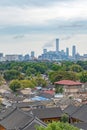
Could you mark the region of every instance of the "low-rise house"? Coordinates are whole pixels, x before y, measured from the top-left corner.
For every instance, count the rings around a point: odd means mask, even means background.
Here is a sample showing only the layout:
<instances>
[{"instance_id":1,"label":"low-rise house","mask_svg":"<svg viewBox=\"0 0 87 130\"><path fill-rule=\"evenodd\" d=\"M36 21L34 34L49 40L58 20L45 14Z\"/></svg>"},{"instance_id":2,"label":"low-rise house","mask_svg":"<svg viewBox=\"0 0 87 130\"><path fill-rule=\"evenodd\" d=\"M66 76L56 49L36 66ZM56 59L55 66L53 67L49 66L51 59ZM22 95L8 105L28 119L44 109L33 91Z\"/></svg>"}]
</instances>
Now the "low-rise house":
<instances>
[{"instance_id":1,"label":"low-rise house","mask_svg":"<svg viewBox=\"0 0 87 130\"><path fill-rule=\"evenodd\" d=\"M71 116L71 122L86 122L87 124L87 104L86 104L84 105L83 105L79 107L78 108Z\"/></svg>"},{"instance_id":2,"label":"low-rise house","mask_svg":"<svg viewBox=\"0 0 87 130\"><path fill-rule=\"evenodd\" d=\"M71 104L65 108L63 112L69 115L70 117L78 108L78 107L74 105Z\"/></svg>"},{"instance_id":3,"label":"low-rise house","mask_svg":"<svg viewBox=\"0 0 87 130\"><path fill-rule=\"evenodd\" d=\"M75 123L71 125L73 125L81 130L87 130L87 123L81 122L83 123Z\"/></svg>"},{"instance_id":4,"label":"low-rise house","mask_svg":"<svg viewBox=\"0 0 87 130\"><path fill-rule=\"evenodd\" d=\"M31 114L25 112L18 108L10 108L4 112L3 111L0 115L0 130L36 130L35 127L36 125L40 125L41 127L41 125L45 127L47 125L45 123L40 120L36 117Z\"/></svg>"},{"instance_id":5,"label":"low-rise house","mask_svg":"<svg viewBox=\"0 0 87 130\"><path fill-rule=\"evenodd\" d=\"M62 86L64 89L64 94L66 95L70 95L77 96L78 93L79 95L82 85L82 83L73 81L71 80L63 80L53 83L56 85Z\"/></svg>"},{"instance_id":6,"label":"low-rise house","mask_svg":"<svg viewBox=\"0 0 87 130\"><path fill-rule=\"evenodd\" d=\"M45 92L46 91L38 93L37 97L38 96L40 96L48 99L52 99L54 96L54 94L52 93L48 93L47 91Z\"/></svg>"},{"instance_id":7,"label":"low-rise house","mask_svg":"<svg viewBox=\"0 0 87 130\"><path fill-rule=\"evenodd\" d=\"M59 106L64 110L67 106L71 105L78 106L82 103L78 101L71 97L65 96L59 100L55 100L56 107L57 106Z\"/></svg>"},{"instance_id":8,"label":"low-rise house","mask_svg":"<svg viewBox=\"0 0 87 130\"><path fill-rule=\"evenodd\" d=\"M71 123L71 115L79 108L77 106L70 104L70 105L66 107L63 111L64 113L68 115L69 119L69 123Z\"/></svg>"},{"instance_id":9,"label":"low-rise house","mask_svg":"<svg viewBox=\"0 0 87 130\"><path fill-rule=\"evenodd\" d=\"M49 108L38 109L34 109L31 111L29 111L29 113L32 112L32 114L40 119L44 122L46 123L49 122L56 121L60 121L61 117L63 113L63 112L60 107L53 107Z\"/></svg>"},{"instance_id":10,"label":"low-rise house","mask_svg":"<svg viewBox=\"0 0 87 130\"><path fill-rule=\"evenodd\" d=\"M44 105L39 101L34 101L36 102L22 102L13 104L13 106L17 107L18 108L22 109L26 111L27 109L27 111L31 109L42 108L44 108L46 106Z\"/></svg>"}]
</instances>

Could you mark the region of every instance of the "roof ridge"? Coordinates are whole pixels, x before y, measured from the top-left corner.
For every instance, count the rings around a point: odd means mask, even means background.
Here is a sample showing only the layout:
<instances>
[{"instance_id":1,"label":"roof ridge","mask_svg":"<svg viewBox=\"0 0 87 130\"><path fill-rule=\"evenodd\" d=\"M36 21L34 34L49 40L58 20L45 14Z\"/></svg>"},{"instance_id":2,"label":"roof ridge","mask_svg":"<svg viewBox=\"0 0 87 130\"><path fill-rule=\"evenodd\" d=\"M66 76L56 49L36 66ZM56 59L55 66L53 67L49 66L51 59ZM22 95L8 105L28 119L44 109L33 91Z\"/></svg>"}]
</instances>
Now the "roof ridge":
<instances>
[{"instance_id":1,"label":"roof ridge","mask_svg":"<svg viewBox=\"0 0 87 130\"><path fill-rule=\"evenodd\" d=\"M71 114L71 116L81 109L82 107L86 105L85 103L84 105L82 105L79 107L77 107L76 111Z\"/></svg>"},{"instance_id":2,"label":"roof ridge","mask_svg":"<svg viewBox=\"0 0 87 130\"><path fill-rule=\"evenodd\" d=\"M23 126L24 127L19 127L20 130L23 129L29 125L34 119L34 118L35 117L31 118L32 119Z\"/></svg>"},{"instance_id":3,"label":"roof ridge","mask_svg":"<svg viewBox=\"0 0 87 130\"><path fill-rule=\"evenodd\" d=\"M13 108L12 106L11 113L10 111L7 115L2 117L2 120L6 118L18 108L16 107ZM13 110L12 111L12 109L13 109Z\"/></svg>"},{"instance_id":4,"label":"roof ridge","mask_svg":"<svg viewBox=\"0 0 87 130\"><path fill-rule=\"evenodd\" d=\"M44 123L42 124L46 126L46 124L38 118L35 116L34 117L34 118L23 127L21 128L23 129L28 126L30 126L35 119L37 119L35 120L41 122L39 123ZM20 127L19 129L21 129Z\"/></svg>"},{"instance_id":5,"label":"roof ridge","mask_svg":"<svg viewBox=\"0 0 87 130\"><path fill-rule=\"evenodd\" d=\"M33 118L35 116L31 114L26 112L21 109L17 107L18 110L22 112L28 116L31 116Z\"/></svg>"}]
</instances>

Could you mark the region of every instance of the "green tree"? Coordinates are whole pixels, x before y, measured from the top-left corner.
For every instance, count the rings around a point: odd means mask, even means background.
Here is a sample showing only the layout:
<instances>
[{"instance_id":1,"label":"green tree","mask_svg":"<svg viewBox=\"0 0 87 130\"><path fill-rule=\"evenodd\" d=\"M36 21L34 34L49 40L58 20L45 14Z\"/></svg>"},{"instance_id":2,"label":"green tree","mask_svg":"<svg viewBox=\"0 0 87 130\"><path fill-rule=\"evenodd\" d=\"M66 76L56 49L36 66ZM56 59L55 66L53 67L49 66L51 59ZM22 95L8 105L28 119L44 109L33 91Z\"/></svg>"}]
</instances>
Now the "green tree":
<instances>
[{"instance_id":1,"label":"green tree","mask_svg":"<svg viewBox=\"0 0 87 130\"><path fill-rule=\"evenodd\" d=\"M44 74L46 72L47 68L47 66L45 64L41 63L37 63L37 65L36 63L34 67L36 70L38 74L39 71L40 74Z\"/></svg>"},{"instance_id":2,"label":"green tree","mask_svg":"<svg viewBox=\"0 0 87 130\"><path fill-rule=\"evenodd\" d=\"M70 70L74 72L81 72L83 70L81 66L76 64L72 64L74 65L70 66Z\"/></svg>"},{"instance_id":3,"label":"green tree","mask_svg":"<svg viewBox=\"0 0 87 130\"><path fill-rule=\"evenodd\" d=\"M19 72L16 70L7 70L4 72L4 76L5 80L9 81L14 79L18 79L20 76L20 72Z\"/></svg>"},{"instance_id":4,"label":"green tree","mask_svg":"<svg viewBox=\"0 0 87 130\"><path fill-rule=\"evenodd\" d=\"M59 122L54 122L50 123L46 126L48 127L44 127L40 126L36 127L36 130L79 130L79 129L67 123Z\"/></svg>"},{"instance_id":5,"label":"green tree","mask_svg":"<svg viewBox=\"0 0 87 130\"><path fill-rule=\"evenodd\" d=\"M34 78L37 85L38 86L46 87L47 85L47 81L43 78L42 77L42 76L38 74L35 78Z\"/></svg>"},{"instance_id":6,"label":"green tree","mask_svg":"<svg viewBox=\"0 0 87 130\"><path fill-rule=\"evenodd\" d=\"M78 78L78 77L75 72L67 71L58 71L54 72L50 72L49 74L49 78L52 83L57 82L55 81L66 80L64 79L68 80L72 80L76 81Z\"/></svg>"},{"instance_id":7,"label":"green tree","mask_svg":"<svg viewBox=\"0 0 87 130\"><path fill-rule=\"evenodd\" d=\"M63 93L64 91L63 86L61 85L56 85L55 88L55 92L58 93Z\"/></svg>"},{"instance_id":8,"label":"green tree","mask_svg":"<svg viewBox=\"0 0 87 130\"><path fill-rule=\"evenodd\" d=\"M36 70L33 68L27 68L26 73L27 76L34 75L36 74Z\"/></svg>"},{"instance_id":9,"label":"green tree","mask_svg":"<svg viewBox=\"0 0 87 130\"><path fill-rule=\"evenodd\" d=\"M61 65L59 65L55 63L56 64L53 64L51 68L53 71L57 71L61 69Z\"/></svg>"},{"instance_id":10,"label":"green tree","mask_svg":"<svg viewBox=\"0 0 87 130\"><path fill-rule=\"evenodd\" d=\"M82 70L87 70L87 61L77 61L77 64L79 65L84 69Z\"/></svg>"},{"instance_id":11,"label":"green tree","mask_svg":"<svg viewBox=\"0 0 87 130\"><path fill-rule=\"evenodd\" d=\"M12 91L15 92L19 89L21 88L21 84L19 80L13 80L11 81L9 86Z\"/></svg>"},{"instance_id":12,"label":"green tree","mask_svg":"<svg viewBox=\"0 0 87 130\"><path fill-rule=\"evenodd\" d=\"M0 85L4 84L5 81L2 75L0 75Z\"/></svg>"},{"instance_id":13,"label":"green tree","mask_svg":"<svg viewBox=\"0 0 87 130\"><path fill-rule=\"evenodd\" d=\"M61 121L65 123L68 122L69 122L69 116L67 114L63 114L61 118Z\"/></svg>"},{"instance_id":14,"label":"green tree","mask_svg":"<svg viewBox=\"0 0 87 130\"><path fill-rule=\"evenodd\" d=\"M31 81L33 80L21 80L20 83L21 83L21 87L24 88L34 88L35 86L35 84Z\"/></svg>"},{"instance_id":15,"label":"green tree","mask_svg":"<svg viewBox=\"0 0 87 130\"><path fill-rule=\"evenodd\" d=\"M87 82L87 71L84 72L83 71L80 77L80 81L84 83Z\"/></svg>"}]
</instances>

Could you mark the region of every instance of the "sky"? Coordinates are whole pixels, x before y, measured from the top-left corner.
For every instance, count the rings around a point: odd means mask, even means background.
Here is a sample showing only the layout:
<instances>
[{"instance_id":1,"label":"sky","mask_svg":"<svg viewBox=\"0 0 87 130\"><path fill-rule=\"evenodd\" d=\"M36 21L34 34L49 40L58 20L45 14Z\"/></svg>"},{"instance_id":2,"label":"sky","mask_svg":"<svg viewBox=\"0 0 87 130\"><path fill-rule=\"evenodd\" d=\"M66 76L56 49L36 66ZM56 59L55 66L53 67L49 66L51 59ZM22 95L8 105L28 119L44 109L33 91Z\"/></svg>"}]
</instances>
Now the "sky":
<instances>
[{"instance_id":1,"label":"sky","mask_svg":"<svg viewBox=\"0 0 87 130\"><path fill-rule=\"evenodd\" d=\"M0 52L2 52L5 54L21 54L25 55L26 54L30 54L31 51L35 51L35 55L37 56L43 53L43 49L47 49L49 51L55 51L55 48L56 38L59 38L59 49L62 50L69 46L70 50L70 54L72 49L72 45L76 45L76 51L82 55L87 53L87 0L0 0Z\"/></svg>"}]
</instances>

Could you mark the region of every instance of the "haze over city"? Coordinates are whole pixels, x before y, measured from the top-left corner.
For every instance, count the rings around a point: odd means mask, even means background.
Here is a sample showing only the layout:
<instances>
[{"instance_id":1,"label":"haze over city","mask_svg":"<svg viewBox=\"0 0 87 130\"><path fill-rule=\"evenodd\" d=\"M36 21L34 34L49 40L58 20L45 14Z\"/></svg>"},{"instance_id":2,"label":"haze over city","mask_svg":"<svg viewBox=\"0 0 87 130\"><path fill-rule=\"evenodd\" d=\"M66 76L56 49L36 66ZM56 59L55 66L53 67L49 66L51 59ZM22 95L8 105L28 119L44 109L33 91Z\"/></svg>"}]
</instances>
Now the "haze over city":
<instances>
[{"instance_id":1,"label":"haze over city","mask_svg":"<svg viewBox=\"0 0 87 130\"><path fill-rule=\"evenodd\" d=\"M60 40L60 49L64 49L68 46L71 50L72 45L76 45L77 49L77 51L81 54L87 54L87 0L43 0L2 0L4 1L0 1L0 52L2 52L6 54L21 54L30 53L31 51L35 51L36 55L37 55L41 54L43 49L46 48L49 50L55 50L55 44L54 39L59 38Z\"/></svg>"}]
</instances>

